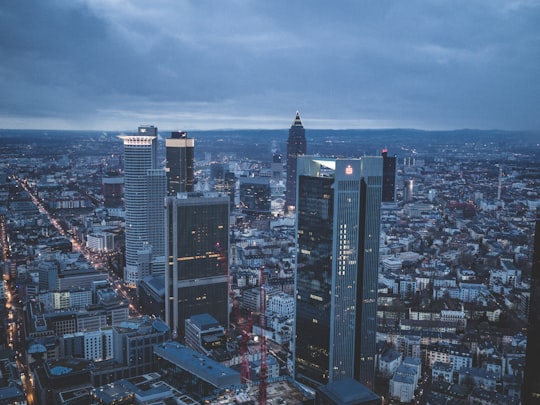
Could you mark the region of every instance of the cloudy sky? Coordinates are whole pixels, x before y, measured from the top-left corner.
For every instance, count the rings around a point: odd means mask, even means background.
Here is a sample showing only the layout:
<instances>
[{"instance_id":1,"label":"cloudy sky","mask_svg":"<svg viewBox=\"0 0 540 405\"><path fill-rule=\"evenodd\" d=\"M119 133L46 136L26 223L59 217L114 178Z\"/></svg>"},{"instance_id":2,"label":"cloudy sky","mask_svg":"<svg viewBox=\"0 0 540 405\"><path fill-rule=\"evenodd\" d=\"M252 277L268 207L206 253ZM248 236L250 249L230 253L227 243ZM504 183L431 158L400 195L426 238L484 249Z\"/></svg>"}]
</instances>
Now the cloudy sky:
<instances>
[{"instance_id":1,"label":"cloudy sky","mask_svg":"<svg viewBox=\"0 0 540 405\"><path fill-rule=\"evenodd\" d=\"M289 128L298 109L307 128L377 128L400 127L427 129L454 129L459 128L540 129L540 0L374 0L271 0L3 0L0 9L0 128L22 128L131 130L142 124L153 124L165 129Z\"/></svg>"}]
</instances>

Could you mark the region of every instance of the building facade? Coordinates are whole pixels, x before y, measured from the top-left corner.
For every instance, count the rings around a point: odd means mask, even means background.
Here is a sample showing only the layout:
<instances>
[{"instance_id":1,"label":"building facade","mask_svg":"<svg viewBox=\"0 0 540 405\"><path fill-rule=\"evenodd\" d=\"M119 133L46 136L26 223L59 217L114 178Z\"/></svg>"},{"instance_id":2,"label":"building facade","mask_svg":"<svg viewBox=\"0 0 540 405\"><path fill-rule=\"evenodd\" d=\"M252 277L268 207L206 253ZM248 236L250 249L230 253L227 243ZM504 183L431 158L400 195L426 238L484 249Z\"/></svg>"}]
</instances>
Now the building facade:
<instances>
[{"instance_id":1,"label":"building facade","mask_svg":"<svg viewBox=\"0 0 540 405\"><path fill-rule=\"evenodd\" d=\"M171 138L165 139L166 151L166 163L168 183L168 194L173 196L179 192L189 192L194 191L194 185L195 181L194 174L194 139L188 137L187 132L181 131L171 132Z\"/></svg>"},{"instance_id":2,"label":"building facade","mask_svg":"<svg viewBox=\"0 0 540 405\"><path fill-rule=\"evenodd\" d=\"M165 313L168 324L180 340L184 340L185 320L196 314L208 313L222 325L228 328L228 257L229 199L225 194L212 192L204 193L180 193L174 197L166 197L166 245L168 262L165 282L166 286Z\"/></svg>"},{"instance_id":3,"label":"building facade","mask_svg":"<svg viewBox=\"0 0 540 405\"><path fill-rule=\"evenodd\" d=\"M382 197L382 202L392 203L396 202L396 166L397 156L388 156L388 150L384 148L382 152L383 164L383 174Z\"/></svg>"},{"instance_id":4,"label":"building facade","mask_svg":"<svg viewBox=\"0 0 540 405\"><path fill-rule=\"evenodd\" d=\"M286 191L285 200L285 210L288 211L293 210L296 205L297 158L306 154L307 146L304 127L303 127L299 112L297 112L289 133L287 144L287 160L286 164L287 170Z\"/></svg>"},{"instance_id":5,"label":"building facade","mask_svg":"<svg viewBox=\"0 0 540 405\"><path fill-rule=\"evenodd\" d=\"M528 323L528 342L526 352L526 361L522 393L522 403L525 405L540 403L540 362L537 361L540 359L540 345L535 344L540 338L540 208L537 208L536 216L534 242L533 264L531 274L530 301Z\"/></svg>"},{"instance_id":6,"label":"building facade","mask_svg":"<svg viewBox=\"0 0 540 405\"><path fill-rule=\"evenodd\" d=\"M381 194L382 180L382 157L366 157L359 159L319 159L312 157L298 157L297 257L295 349L294 355L296 380L314 386L352 377L369 388L373 388L375 375L377 285Z\"/></svg>"},{"instance_id":7,"label":"building facade","mask_svg":"<svg viewBox=\"0 0 540 405\"><path fill-rule=\"evenodd\" d=\"M240 203L242 208L242 212L251 217L269 216L271 211L271 197L270 178L266 177L240 177L239 191Z\"/></svg>"},{"instance_id":8,"label":"building facade","mask_svg":"<svg viewBox=\"0 0 540 405\"><path fill-rule=\"evenodd\" d=\"M133 287L143 276L139 262L139 251L145 249L148 242L148 232L147 181L146 177L148 169L156 169L157 153L157 128L153 126L140 126L136 135L122 135L118 137L124 141L124 189L125 225L126 265L124 271L124 282Z\"/></svg>"},{"instance_id":9,"label":"building facade","mask_svg":"<svg viewBox=\"0 0 540 405\"><path fill-rule=\"evenodd\" d=\"M147 188L147 210L148 232L148 243L151 253L150 262L150 274L154 276L163 275L165 272L165 236L164 232L165 226L164 202L167 192L167 183L166 172L161 169L149 169L146 174ZM141 274L141 280L149 274Z\"/></svg>"}]
</instances>

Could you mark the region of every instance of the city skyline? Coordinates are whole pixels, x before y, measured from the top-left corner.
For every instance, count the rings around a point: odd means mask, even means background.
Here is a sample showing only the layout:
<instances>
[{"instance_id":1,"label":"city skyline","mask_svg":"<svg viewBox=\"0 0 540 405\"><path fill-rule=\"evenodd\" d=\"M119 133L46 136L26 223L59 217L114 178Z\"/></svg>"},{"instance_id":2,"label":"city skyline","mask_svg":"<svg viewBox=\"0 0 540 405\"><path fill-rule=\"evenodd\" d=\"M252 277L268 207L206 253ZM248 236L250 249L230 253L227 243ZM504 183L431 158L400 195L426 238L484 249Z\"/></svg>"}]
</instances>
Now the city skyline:
<instances>
[{"instance_id":1,"label":"city skyline","mask_svg":"<svg viewBox=\"0 0 540 405\"><path fill-rule=\"evenodd\" d=\"M200 3L161 1L157 6L135 1L66 0L51 2L7 2L0 17L1 84L5 95L0 103L0 128L17 128L123 130L131 128L134 122L152 122L162 128L180 128L184 130L240 128L287 128L291 111L300 110L309 128L324 128L517 129L539 130L540 120L535 108L540 102L537 76L540 3L533 1L438 2L430 5L421 2L343 3L338 7L326 2L274 2Z\"/></svg>"}]
</instances>

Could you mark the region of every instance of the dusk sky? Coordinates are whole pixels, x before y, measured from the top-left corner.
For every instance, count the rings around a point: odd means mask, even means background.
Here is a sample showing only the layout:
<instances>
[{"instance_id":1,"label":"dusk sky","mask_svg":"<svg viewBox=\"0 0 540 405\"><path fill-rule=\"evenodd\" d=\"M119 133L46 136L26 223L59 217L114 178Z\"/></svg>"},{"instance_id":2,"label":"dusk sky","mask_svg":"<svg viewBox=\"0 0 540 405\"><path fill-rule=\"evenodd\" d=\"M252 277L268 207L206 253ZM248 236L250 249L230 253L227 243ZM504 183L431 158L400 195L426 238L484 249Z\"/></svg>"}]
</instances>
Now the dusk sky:
<instances>
[{"instance_id":1,"label":"dusk sky","mask_svg":"<svg viewBox=\"0 0 540 405\"><path fill-rule=\"evenodd\" d=\"M403 0L388 1L200 0L3 0L0 9L0 128L135 130L139 124L153 124L165 129L289 128L298 109L307 128L392 128L401 127L425 129L540 129L540 0L439 0L425 1Z\"/></svg>"}]
</instances>

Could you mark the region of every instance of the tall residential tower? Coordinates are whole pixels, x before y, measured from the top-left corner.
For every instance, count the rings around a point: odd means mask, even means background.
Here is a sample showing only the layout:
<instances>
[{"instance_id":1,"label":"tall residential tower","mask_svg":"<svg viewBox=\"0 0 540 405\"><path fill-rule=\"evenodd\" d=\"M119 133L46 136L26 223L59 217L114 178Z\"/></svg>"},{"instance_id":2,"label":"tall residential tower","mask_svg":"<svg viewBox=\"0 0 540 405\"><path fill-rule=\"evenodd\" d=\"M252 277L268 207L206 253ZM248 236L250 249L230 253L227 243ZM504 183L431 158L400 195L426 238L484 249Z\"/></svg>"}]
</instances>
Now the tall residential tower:
<instances>
[{"instance_id":1,"label":"tall residential tower","mask_svg":"<svg viewBox=\"0 0 540 405\"><path fill-rule=\"evenodd\" d=\"M289 134L287 144L287 175L285 199L285 211L293 211L296 206L296 192L297 170L297 159L298 157L306 154L307 145L306 142L305 131L298 111L292 125L289 130Z\"/></svg>"},{"instance_id":2,"label":"tall residential tower","mask_svg":"<svg viewBox=\"0 0 540 405\"><path fill-rule=\"evenodd\" d=\"M125 224L126 264L124 271L124 282L133 287L150 272L150 254L146 254L149 250L148 184L147 179L148 170L156 169L157 163L157 128L153 126L140 126L136 135L120 135L119 138L123 140L124 148L124 190Z\"/></svg>"},{"instance_id":3,"label":"tall residential tower","mask_svg":"<svg viewBox=\"0 0 540 405\"><path fill-rule=\"evenodd\" d=\"M297 257L295 345L294 349L295 379L313 387L352 378L373 390L375 374L377 287L382 177L382 157L364 157L360 159L324 159L305 156L298 158Z\"/></svg>"}]
</instances>

